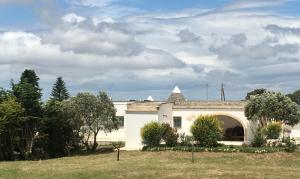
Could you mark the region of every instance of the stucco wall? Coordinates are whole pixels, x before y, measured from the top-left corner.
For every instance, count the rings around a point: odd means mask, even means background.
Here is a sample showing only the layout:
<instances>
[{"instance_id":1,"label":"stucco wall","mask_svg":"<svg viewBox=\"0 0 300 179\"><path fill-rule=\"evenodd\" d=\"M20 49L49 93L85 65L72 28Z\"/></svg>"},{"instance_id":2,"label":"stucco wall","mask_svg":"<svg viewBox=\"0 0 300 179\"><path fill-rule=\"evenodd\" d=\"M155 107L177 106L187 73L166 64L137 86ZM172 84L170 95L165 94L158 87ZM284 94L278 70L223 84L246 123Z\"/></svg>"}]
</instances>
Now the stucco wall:
<instances>
[{"instance_id":1,"label":"stucco wall","mask_svg":"<svg viewBox=\"0 0 300 179\"><path fill-rule=\"evenodd\" d=\"M300 143L300 122L299 124L293 127L290 134L290 137L294 138L297 142L299 145Z\"/></svg>"},{"instance_id":2,"label":"stucco wall","mask_svg":"<svg viewBox=\"0 0 300 179\"><path fill-rule=\"evenodd\" d=\"M174 109L173 112L173 116L181 116L182 118L182 128L177 132L183 132L188 135L191 135L190 130L191 126L198 115L224 115L229 116L237 120L243 125L244 129L245 137L244 142L249 144L253 137L251 124L246 118L244 115L244 111L243 110L233 109Z\"/></svg>"},{"instance_id":3,"label":"stucco wall","mask_svg":"<svg viewBox=\"0 0 300 179\"><path fill-rule=\"evenodd\" d=\"M164 103L166 104L161 104L159 108L158 114L158 118L160 122L165 123L170 123L168 124L172 125L173 115L172 106L173 108L173 103Z\"/></svg>"},{"instance_id":4,"label":"stucco wall","mask_svg":"<svg viewBox=\"0 0 300 179\"><path fill-rule=\"evenodd\" d=\"M125 141L125 127L123 127L118 130L113 131L110 133L106 133L102 131L99 132L97 136L97 141L101 142L102 141ZM114 105L116 109L116 116L125 116L126 112L125 112L127 109L127 104L130 102L114 102ZM93 140L92 138L89 140Z\"/></svg>"},{"instance_id":5,"label":"stucco wall","mask_svg":"<svg viewBox=\"0 0 300 179\"><path fill-rule=\"evenodd\" d=\"M136 149L140 149L143 147L142 143L141 134L140 132L142 127L146 124L152 121L158 121L158 113L156 112L127 112L127 113L125 117L125 130L126 128L125 135L125 149L127 150L131 150L131 149L135 150Z\"/></svg>"}]
</instances>

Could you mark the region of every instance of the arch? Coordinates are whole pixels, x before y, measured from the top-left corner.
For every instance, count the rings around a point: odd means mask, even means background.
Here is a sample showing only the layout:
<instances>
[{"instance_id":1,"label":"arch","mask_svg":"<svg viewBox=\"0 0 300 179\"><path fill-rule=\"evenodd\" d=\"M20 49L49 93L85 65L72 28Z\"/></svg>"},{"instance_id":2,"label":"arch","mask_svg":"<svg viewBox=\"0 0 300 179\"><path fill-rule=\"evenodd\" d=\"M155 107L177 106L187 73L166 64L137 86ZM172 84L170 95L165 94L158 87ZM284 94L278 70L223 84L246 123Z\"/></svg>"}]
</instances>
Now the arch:
<instances>
[{"instance_id":1,"label":"arch","mask_svg":"<svg viewBox=\"0 0 300 179\"><path fill-rule=\"evenodd\" d=\"M234 115L228 113L224 113L223 112L219 113L213 113L212 115L217 117L219 116L223 116L231 118L233 120L239 124L240 124L240 125L243 129L244 136L243 141L245 142L248 136L247 135L246 125L244 121Z\"/></svg>"}]
</instances>

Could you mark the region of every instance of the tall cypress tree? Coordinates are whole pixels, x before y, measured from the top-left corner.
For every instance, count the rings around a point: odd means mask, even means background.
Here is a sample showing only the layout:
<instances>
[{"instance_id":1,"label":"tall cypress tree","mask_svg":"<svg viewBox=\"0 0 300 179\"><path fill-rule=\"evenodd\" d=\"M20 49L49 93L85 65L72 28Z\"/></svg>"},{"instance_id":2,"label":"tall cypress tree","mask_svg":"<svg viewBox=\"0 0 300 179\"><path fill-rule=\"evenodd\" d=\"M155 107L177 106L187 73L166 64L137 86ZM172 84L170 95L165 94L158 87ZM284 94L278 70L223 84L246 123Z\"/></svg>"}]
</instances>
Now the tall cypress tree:
<instances>
[{"instance_id":1,"label":"tall cypress tree","mask_svg":"<svg viewBox=\"0 0 300 179\"><path fill-rule=\"evenodd\" d=\"M52 95L51 99L61 101L68 99L70 96L66 87L65 83L62 78L63 77L58 77L54 85L53 86L52 92L51 93L51 97Z\"/></svg>"}]
</instances>

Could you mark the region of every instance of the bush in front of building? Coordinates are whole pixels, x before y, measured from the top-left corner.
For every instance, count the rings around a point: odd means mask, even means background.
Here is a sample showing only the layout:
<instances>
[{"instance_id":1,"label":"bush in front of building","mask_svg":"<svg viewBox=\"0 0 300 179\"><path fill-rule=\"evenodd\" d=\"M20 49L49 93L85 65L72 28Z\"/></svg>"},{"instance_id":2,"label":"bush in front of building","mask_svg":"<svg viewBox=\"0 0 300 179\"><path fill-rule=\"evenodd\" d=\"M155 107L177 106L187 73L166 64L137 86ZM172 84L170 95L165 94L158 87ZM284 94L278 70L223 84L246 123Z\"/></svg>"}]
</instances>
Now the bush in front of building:
<instances>
[{"instance_id":1,"label":"bush in front of building","mask_svg":"<svg viewBox=\"0 0 300 179\"><path fill-rule=\"evenodd\" d=\"M266 135L267 139L278 139L280 135L280 134L282 131L282 124L279 122L272 122L268 124L267 127L264 128L264 134Z\"/></svg>"},{"instance_id":2,"label":"bush in front of building","mask_svg":"<svg viewBox=\"0 0 300 179\"><path fill-rule=\"evenodd\" d=\"M222 125L221 121L218 120L216 116L199 116L194 122L191 128L191 132L195 140L200 146L205 147L214 147L218 145L217 141L222 138Z\"/></svg>"},{"instance_id":3,"label":"bush in front of building","mask_svg":"<svg viewBox=\"0 0 300 179\"><path fill-rule=\"evenodd\" d=\"M166 123L151 122L147 124L141 129L142 142L147 146L159 146L162 140L165 142L166 146L175 146L177 143L179 135L178 136L177 130L171 127L170 124Z\"/></svg>"},{"instance_id":4,"label":"bush in front of building","mask_svg":"<svg viewBox=\"0 0 300 179\"><path fill-rule=\"evenodd\" d=\"M254 153L258 154L271 153L286 151L286 148L282 147L259 147L239 146L221 146L210 148L212 147L204 147L194 146L196 147L190 146L177 146L171 147L163 146L159 146L157 147L145 147L141 150L146 151L156 152L159 151L173 151L192 152L190 151L199 152L215 152L234 153L241 153L239 152L246 153Z\"/></svg>"},{"instance_id":5,"label":"bush in front of building","mask_svg":"<svg viewBox=\"0 0 300 179\"><path fill-rule=\"evenodd\" d=\"M151 122L147 124L142 128L141 129L141 135L143 144L147 145L148 146L157 146L159 145L163 135L163 131L164 132L161 124L157 122Z\"/></svg>"},{"instance_id":6,"label":"bush in front of building","mask_svg":"<svg viewBox=\"0 0 300 179\"><path fill-rule=\"evenodd\" d=\"M287 152L293 152L297 149L297 145L295 140L294 138L286 137L288 138L283 138L282 141L284 144L286 153Z\"/></svg>"},{"instance_id":7,"label":"bush in front of building","mask_svg":"<svg viewBox=\"0 0 300 179\"><path fill-rule=\"evenodd\" d=\"M259 129L258 128L254 134L253 140L251 144L253 147L261 147L265 145L267 141L264 134L263 130L260 128Z\"/></svg>"},{"instance_id":8,"label":"bush in front of building","mask_svg":"<svg viewBox=\"0 0 300 179\"><path fill-rule=\"evenodd\" d=\"M180 133L179 136L179 141L181 146L190 146L192 144L193 140L193 136L187 135L183 132L184 133Z\"/></svg>"},{"instance_id":9,"label":"bush in front of building","mask_svg":"<svg viewBox=\"0 0 300 179\"><path fill-rule=\"evenodd\" d=\"M166 145L167 146L175 146L177 143L179 135L178 136L177 130L171 127L170 124L166 123L162 123L164 124L161 124L162 130L163 128L163 132L162 139L165 141Z\"/></svg>"}]
</instances>

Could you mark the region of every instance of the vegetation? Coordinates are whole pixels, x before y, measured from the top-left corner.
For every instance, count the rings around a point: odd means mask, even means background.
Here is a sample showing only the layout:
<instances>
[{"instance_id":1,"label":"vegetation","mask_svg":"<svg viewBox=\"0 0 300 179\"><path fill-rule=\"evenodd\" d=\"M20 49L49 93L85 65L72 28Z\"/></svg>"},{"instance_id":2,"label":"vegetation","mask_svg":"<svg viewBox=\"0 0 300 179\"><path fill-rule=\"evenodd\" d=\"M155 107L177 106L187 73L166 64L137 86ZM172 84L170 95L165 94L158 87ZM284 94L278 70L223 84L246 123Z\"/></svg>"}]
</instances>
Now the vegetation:
<instances>
[{"instance_id":1,"label":"vegetation","mask_svg":"<svg viewBox=\"0 0 300 179\"><path fill-rule=\"evenodd\" d=\"M248 92L245 98L247 100L249 100L251 96L260 95L267 92L267 90L263 88L259 89L256 89L250 92Z\"/></svg>"},{"instance_id":2,"label":"vegetation","mask_svg":"<svg viewBox=\"0 0 300 179\"><path fill-rule=\"evenodd\" d=\"M21 159L26 159L31 158L32 149L35 138L39 127L41 123L42 115L42 106L41 99L42 93L38 82L39 78L33 70L25 70L21 75L19 83L16 84L12 83L12 94L17 99L15 100L21 104L24 110L24 113L20 121L19 126L16 130L20 131L19 132L18 137L16 137L17 142L18 150Z\"/></svg>"},{"instance_id":3,"label":"vegetation","mask_svg":"<svg viewBox=\"0 0 300 179\"><path fill-rule=\"evenodd\" d=\"M65 83L62 78L63 77L58 77L54 85L53 86L52 92L51 93L51 97L52 95L51 99L59 101L61 101L69 99L70 96L68 91L65 85Z\"/></svg>"},{"instance_id":4,"label":"vegetation","mask_svg":"<svg viewBox=\"0 0 300 179\"><path fill-rule=\"evenodd\" d=\"M101 92L96 96L89 93L80 93L73 97L68 101L66 103L65 110L69 115L72 122L75 126L76 132L77 130L77 135L81 137L82 142L85 146L87 151L95 152L98 145L96 139L97 136L100 130L107 132L118 129L119 122L115 115L116 111L112 102L108 96L105 92ZM93 139L93 146L88 145L91 138Z\"/></svg>"},{"instance_id":5,"label":"vegetation","mask_svg":"<svg viewBox=\"0 0 300 179\"><path fill-rule=\"evenodd\" d=\"M151 122L147 124L142 128L141 129L141 133L142 141L145 145L150 146L159 146L160 143L164 132L162 127L160 123L156 122Z\"/></svg>"},{"instance_id":6,"label":"vegetation","mask_svg":"<svg viewBox=\"0 0 300 179\"><path fill-rule=\"evenodd\" d=\"M225 153L195 152L195 162L191 164L191 152L185 152L172 151L164 152L150 152L128 151L122 151L122 156L120 161L116 161L116 152L112 153L84 156L68 157L42 161L0 162L0 178L25 178L23 179L45 178L127 178L218 178L300 178L300 172L299 151L291 153L280 152L260 155L247 153Z\"/></svg>"},{"instance_id":7,"label":"vegetation","mask_svg":"<svg viewBox=\"0 0 300 179\"><path fill-rule=\"evenodd\" d=\"M251 143L253 147L261 147L265 145L266 143L266 139L262 129L260 128L259 127L255 133L254 132L254 137L252 143Z\"/></svg>"},{"instance_id":8,"label":"vegetation","mask_svg":"<svg viewBox=\"0 0 300 179\"><path fill-rule=\"evenodd\" d=\"M194 122L191 128L191 134L192 132L194 138L198 143L200 146L207 147L214 147L218 145L217 141L221 138L222 134L222 128L220 120L216 119L218 118L214 116L199 116Z\"/></svg>"},{"instance_id":9,"label":"vegetation","mask_svg":"<svg viewBox=\"0 0 300 179\"><path fill-rule=\"evenodd\" d=\"M298 90L294 92L291 94L286 95L291 98L291 100L298 104L299 106L300 104L300 90Z\"/></svg>"},{"instance_id":10,"label":"vegetation","mask_svg":"<svg viewBox=\"0 0 300 179\"><path fill-rule=\"evenodd\" d=\"M147 146L151 146L151 147L155 146L159 146L162 141L164 141L165 142L167 146L175 146L177 143L179 135L176 130L169 125L171 124L166 123L162 123L162 124L158 122L151 122L147 124L141 129L141 135L143 143Z\"/></svg>"},{"instance_id":11,"label":"vegetation","mask_svg":"<svg viewBox=\"0 0 300 179\"><path fill-rule=\"evenodd\" d=\"M298 123L299 123L300 117L300 113L299 106L295 103L288 97L281 93L267 92L264 93L259 95L257 95L251 96L247 103L245 107L245 116L246 116L248 120L257 121L259 122L259 128L260 126L262 128L268 126L266 125L272 121L279 121L287 125L291 125L292 126Z\"/></svg>"},{"instance_id":12,"label":"vegetation","mask_svg":"<svg viewBox=\"0 0 300 179\"><path fill-rule=\"evenodd\" d=\"M189 152L193 151L198 152L216 152L233 153L237 153L241 152L246 153L256 153L260 154L267 153L281 152L286 150L288 148L282 147L258 147L238 146L221 146L209 148L210 147L192 146L176 146L172 147L164 146L158 146L156 147L145 147L144 146L143 151L182 151Z\"/></svg>"},{"instance_id":13,"label":"vegetation","mask_svg":"<svg viewBox=\"0 0 300 179\"><path fill-rule=\"evenodd\" d=\"M185 133L180 133L179 136L180 145L184 146L188 146L192 144L193 140L193 136L186 135Z\"/></svg>"},{"instance_id":14,"label":"vegetation","mask_svg":"<svg viewBox=\"0 0 300 179\"><path fill-rule=\"evenodd\" d=\"M292 139L289 137L285 138L283 138L282 141L285 145L285 151L289 152L293 152L296 151L297 147L298 148L294 139Z\"/></svg>"},{"instance_id":15,"label":"vegetation","mask_svg":"<svg viewBox=\"0 0 300 179\"><path fill-rule=\"evenodd\" d=\"M277 139L279 138L282 131L282 124L279 122L272 122L268 124L264 130L264 134L266 135L267 139Z\"/></svg>"},{"instance_id":16,"label":"vegetation","mask_svg":"<svg viewBox=\"0 0 300 179\"><path fill-rule=\"evenodd\" d=\"M11 90L5 90L0 87L0 160L33 159L43 159L59 157L70 155L81 151L81 146L85 144L87 152L95 152L97 147L96 136L100 130L107 132L118 129L119 122L115 116L115 109L111 100L105 92L100 92L97 96L87 93L80 93L76 96L69 99L69 94L62 77L58 77L53 87L50 99L43 104L41 101L42 90L39 86L39 78L33 70L26 69L21 75L20 80L17 84L12 81ZM91 137L95 138L91 147L88 141Z\"/></svg>"},{"instance_id":17,"label":"vegetation","mask_svg":"<svg viewBox=\"0 0 300 179\"><path fill-rule=\"evenodd\" d=\"M24 111L20 103L16 102L15 98L9 97L1 103L0 104L0 160L2 159L9 160L13 160L15 159L14 152L20 150L20 145L18 145L19 137L20 135L19 130L22 126L21 127L23 113Z\"/></svg>"},{"instance_id":18,"label":"vegetation","mask_svg":"<svg viewBox=\"0 0 300 179\"><path fill-rule=\"evenodd\" d=\"M164 123L162 124L163 132L162 139L164 140L167 146L175 146L177 143L179 135L178 134L176 130L177 129L172 128L169 123Z\"/></svg>"}]
</instances>

